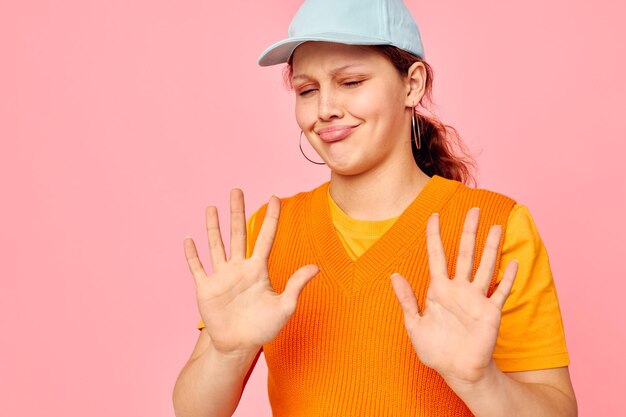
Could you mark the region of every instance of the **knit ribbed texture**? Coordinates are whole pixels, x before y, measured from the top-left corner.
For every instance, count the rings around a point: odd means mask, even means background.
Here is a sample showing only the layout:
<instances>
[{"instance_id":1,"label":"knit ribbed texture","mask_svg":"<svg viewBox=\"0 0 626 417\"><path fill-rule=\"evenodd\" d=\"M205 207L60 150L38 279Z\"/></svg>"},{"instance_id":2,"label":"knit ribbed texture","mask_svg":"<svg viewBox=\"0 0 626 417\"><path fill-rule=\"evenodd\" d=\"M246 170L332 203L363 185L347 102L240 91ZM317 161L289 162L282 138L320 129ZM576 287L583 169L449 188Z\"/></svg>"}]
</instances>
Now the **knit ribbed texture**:
<instances>
[{"instance_id":1,"label":"knit ribbed texture","mask_svg":"<svg viewBox=\"0 0 626 417\"><path fill-rule=\"evenodd\" d=\"M304 264L315 263L322 271L309 282L301 294L295 314L274 340L263 347L268 367L268 392L274 416L472 416L471 412L436 372L420 362L406 333L401 310L389 278L394 271L405 276L415 291L419 304L423 308L429 277L425 238L426 221L433 212L439 212L442 239L446 252L450 277L454 272L460 236L466 213L472 207L480 207L480 221L477 238L474 273L478 266L489 228L492 224L501 224L504 232L509 214L516 201L498 193L470 188L460 183L434 175L413 202L407 208L388 231L355 261L348 256L333 226L327 199L328 182L311 191L281 199L281 213L276 237L268 263L271 283L277 292L282 292L290 275ZM265 213L265 205L260 210L251 238L255 240ZM495 274L490 291L495 284Z\"/></svg>"}]
</instances>

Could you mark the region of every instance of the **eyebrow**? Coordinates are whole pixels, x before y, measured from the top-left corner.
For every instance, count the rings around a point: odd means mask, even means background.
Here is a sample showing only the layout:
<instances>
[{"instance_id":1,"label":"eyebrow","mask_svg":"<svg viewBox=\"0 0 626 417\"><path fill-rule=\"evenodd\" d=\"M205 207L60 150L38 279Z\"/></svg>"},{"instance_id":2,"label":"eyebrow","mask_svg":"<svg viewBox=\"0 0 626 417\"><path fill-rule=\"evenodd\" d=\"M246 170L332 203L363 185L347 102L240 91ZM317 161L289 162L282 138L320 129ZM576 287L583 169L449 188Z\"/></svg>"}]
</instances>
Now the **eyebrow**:
<instances>
[{"instance_id":1,"label":"eyebrow","mask_svg":"<svg viewBox=\"0 0 626 417\"><path fill-rule=\"evenodd\" d=\"M330 75L334 76L349 68L356 67L362 67L365 65L361 64L347 64L330 70ZM293 76L291 80L294 81L300 79L311 79L315 78L306 74L299 74L294 76Z\"/></svg>"}]
</instances>

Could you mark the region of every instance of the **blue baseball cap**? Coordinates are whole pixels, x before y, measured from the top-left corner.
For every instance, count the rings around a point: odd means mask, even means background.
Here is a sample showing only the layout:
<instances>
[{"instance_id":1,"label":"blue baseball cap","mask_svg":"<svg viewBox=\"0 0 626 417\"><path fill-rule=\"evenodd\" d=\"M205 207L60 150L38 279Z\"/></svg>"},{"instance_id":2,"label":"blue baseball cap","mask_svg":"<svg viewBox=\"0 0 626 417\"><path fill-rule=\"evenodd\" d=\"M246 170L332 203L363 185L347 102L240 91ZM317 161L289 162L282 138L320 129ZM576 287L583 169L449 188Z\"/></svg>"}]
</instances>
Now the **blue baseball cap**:
<instances>
[{"instance_id":1,"label":"blue baseball cap","mask_svg":"<svg viewBox=\"0 0 626 417\"><path fill-rule=\"evenodd\" d=\"M269 66L287 62L297 46L307 41L322 41L356 45L392 45L425 59L424 49L418 27L411 14L402 0L305 0L295 15L288 29L288 38L273 44L260 55L257 62L261 66Z\"/></svg>"}]
</instances>

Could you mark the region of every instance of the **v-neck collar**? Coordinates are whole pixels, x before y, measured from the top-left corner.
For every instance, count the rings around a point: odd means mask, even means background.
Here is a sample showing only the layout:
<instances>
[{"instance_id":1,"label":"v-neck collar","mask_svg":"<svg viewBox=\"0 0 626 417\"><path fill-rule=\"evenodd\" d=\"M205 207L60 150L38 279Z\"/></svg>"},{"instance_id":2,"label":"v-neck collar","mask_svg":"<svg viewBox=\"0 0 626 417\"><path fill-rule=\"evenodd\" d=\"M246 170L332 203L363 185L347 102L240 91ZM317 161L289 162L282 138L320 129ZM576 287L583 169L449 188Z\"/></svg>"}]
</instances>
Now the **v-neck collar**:
<instances>
[{"instance_id":1,"label":"v-neck collar","mask_svg":"<svg viewBox=\"0 0 626 417\"><path fill-rule=\"evenodd\" d=\"M356 260L352 260L346 251L333 225L327 195L330 182L325 183L313 190L307 209L308 228L312 233L312 245L316 254L318 265L331 279L347 292L351 293L356 292L369 281L373 280L393 263L412 244L425 233L426 221L431 214L442 209L462 183L434 175L411 203L384 234Z\"/></svg>"}]
</instances>

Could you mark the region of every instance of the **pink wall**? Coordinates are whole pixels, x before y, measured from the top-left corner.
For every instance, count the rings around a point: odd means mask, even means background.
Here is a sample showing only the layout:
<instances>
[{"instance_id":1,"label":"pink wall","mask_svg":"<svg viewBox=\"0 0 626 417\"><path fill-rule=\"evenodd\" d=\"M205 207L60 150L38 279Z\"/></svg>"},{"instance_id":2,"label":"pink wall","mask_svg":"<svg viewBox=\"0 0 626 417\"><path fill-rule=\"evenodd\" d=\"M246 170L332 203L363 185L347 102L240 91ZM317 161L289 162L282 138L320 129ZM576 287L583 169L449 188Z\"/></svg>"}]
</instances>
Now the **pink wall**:
<instances>
[{"instance_id":1,"label":"pink wall","mask_svg":"<svg viewBox=\"0 0 626 417\"><path fill-rule=\"evenodd\" d=\"M197 337L194 284L183 256L182 238L189 233L201 243L200 253L208 265L203 213L206 204L217 204L225 214L231 186L245 189L250 213L274 193L284 197L313 187L328 178L327 168L311 165L299 154L292 96L282 88L280 67L259 68L256 56L271 43L282 38L300 1L187 1L24 1L0 2L0 269L0 414L10 416L172 416L171 388ZM622 320L624 303L623 244L626 227L623 213L626 129L622 123L626 90L624 3L610 0L586 1L467 2L442 0L434 2L407 1L420 25L428 59L435 71L435 97L440 117L458 129L470 147L479 154L480 186L508 194L529 207L547 245L560 297L572 361L571 369L582 416L620 416L626 333ZM270 415L265 390L265 371L260 363L243 399L237 416Z\"/></svg>"}]
</instances>

